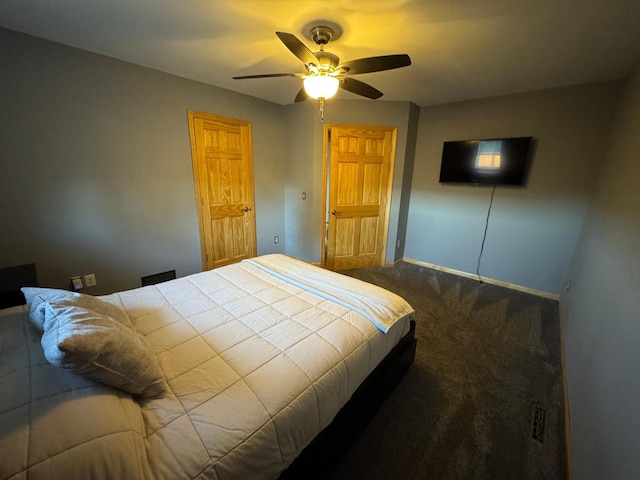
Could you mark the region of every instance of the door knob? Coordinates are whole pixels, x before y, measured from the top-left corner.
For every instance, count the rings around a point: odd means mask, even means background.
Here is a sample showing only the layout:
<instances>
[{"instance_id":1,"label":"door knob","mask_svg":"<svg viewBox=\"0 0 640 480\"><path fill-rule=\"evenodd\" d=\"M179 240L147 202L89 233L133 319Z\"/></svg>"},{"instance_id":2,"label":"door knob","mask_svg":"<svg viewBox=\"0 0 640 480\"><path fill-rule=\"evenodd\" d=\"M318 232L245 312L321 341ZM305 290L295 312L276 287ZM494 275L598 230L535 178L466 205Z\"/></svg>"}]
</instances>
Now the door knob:
<instances>
[{"instance_id":1,"label":"door knob","mask_svg":"<svg viewBox=\"0 0 640 480\"><path fill-rule=\"evenodd\" d=\"M338 213L335 209L331 211L332 216L333 215L336 215Z\"/></svg>"},{"instance_id":2,"label":"door knob","mask_svg":"<svg viewBox=\"0 0 640 480\"><path fill-rule=\"evenodd\" d=\"M243 210L246 212L250 211L251 209L250 207L246 206L245 206Z\"/></svg>"}]
</instances>

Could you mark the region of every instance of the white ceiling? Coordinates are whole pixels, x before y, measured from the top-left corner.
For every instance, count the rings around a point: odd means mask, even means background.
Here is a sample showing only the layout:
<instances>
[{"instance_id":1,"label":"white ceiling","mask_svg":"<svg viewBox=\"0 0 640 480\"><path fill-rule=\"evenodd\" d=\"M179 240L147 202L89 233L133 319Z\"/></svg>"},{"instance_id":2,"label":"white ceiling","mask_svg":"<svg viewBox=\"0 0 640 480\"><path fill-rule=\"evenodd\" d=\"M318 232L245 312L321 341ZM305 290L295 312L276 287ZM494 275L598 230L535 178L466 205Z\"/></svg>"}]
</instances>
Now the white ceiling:
<instances>
[{"instance_id":1,"label":"white ceiling","mask_svg":"<svg viewBox=\"0 0 640 480\"><path fill-rule=\"evenodd\" d=\"M537 89L623 78L640 59L640 0L197 0L1 0L0 5L0 26L282 104L291 104L302 83L298 78L232 80L231 76L263 73L304 72L303 64L276 37L275 30L293 33L315 51L304 27L316 20L327 20L342 26L342 36L325 48L345 61L370 56L404 53L411 55L413 64L406 68L355 76L384 92L381 100L411 101L421 106ZM362 98L341 90L339 98Z\"/></svg>"}]
</instances>

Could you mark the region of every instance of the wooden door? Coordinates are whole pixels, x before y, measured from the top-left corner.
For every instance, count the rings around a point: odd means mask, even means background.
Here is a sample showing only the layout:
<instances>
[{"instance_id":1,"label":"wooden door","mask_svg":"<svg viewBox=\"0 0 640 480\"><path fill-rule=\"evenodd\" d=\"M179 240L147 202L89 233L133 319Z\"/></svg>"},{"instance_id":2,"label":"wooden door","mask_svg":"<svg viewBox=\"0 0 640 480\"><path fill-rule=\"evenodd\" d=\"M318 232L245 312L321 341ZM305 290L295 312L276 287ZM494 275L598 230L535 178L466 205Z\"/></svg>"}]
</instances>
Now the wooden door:
<instances>
[{"instance_id":1,"label":"wooden door","mask_svg":"<svg viewBox=\"0 0 640 480\"><path fill-rule=\"evenodd\" d=\"M207 270L256 256L256 238L252 160L251 126L249 122L207 114L188 111L196 197L201 245L203 269Z\"/></svg>"},{"instance_id":2,"label":"wooden door","mask_svg":"<svg viewBox=\"0 0 640 480\"><path fill-rule=\"evenodd\" d=\"M328 169L328 213L326 221L328 223L326 257L325 266L332 270L339 270L384 264L389 210L388 200L391 192L391 185L395 147L396 129L391 127L343 126L326 126L325 131L325 173Z\"/></svg>"}]
</instances>

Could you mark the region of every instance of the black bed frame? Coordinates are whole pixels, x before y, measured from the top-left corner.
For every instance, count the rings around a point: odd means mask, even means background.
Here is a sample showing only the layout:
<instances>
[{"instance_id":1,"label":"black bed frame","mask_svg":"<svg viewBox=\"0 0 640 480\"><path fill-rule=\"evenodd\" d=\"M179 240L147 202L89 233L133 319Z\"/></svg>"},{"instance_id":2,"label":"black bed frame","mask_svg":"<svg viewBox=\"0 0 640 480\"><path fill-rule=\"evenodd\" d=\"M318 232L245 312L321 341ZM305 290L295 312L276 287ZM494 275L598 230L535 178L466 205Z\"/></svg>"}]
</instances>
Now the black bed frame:
<instances>
[{"instance_id":1,"label":"black bed frame","mask_svg":"<svg viewBox=\"0 0 640 480\"><path fill-rule=\"evenodd\" d=\"M356 439L375 413L402 378L414 361L417 341L415 337L415 321L411 320L410 330L364 381L349 400L338 413L334 419L301 453L287 469L280 475L279 480L309 479L323 479L337 463L349 447Z\"/></svg>"},{"instance_id":2,"label":"black bed frame","mask_svg":"<svg viewBox=\"0 0 640 480\"><path fill-rule=\"evenodd\" d=\"M350 400L346 403L333 420L301 453L287 469L280 475L279 480L315 479L326 478L327 474L335 465L364 428L375 413L402 378L414 361L416 348L415 321L411 320L409 331L356 390ZM35 264L0 269L0 308L24 304L25 300L19 288L23 286L38 286Z\"/></svg>"}]
</instances>

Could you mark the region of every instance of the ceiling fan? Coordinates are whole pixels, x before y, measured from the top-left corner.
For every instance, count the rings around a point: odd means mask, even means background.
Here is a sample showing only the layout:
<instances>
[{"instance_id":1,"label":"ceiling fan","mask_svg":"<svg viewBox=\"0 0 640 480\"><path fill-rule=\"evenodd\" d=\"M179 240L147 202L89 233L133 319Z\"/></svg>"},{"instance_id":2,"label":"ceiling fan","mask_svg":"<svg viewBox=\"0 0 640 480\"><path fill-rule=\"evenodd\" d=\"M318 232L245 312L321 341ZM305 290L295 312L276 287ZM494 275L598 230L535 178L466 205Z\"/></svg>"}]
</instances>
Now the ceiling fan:
<instances>
[{"instance_id":1,"label":"ceiling fan","mask_svg":"<svg viewBox=\"0 0 640 480\"><path fill-rule=\"evenodd\" d=\"M373 99L379 98L384 94L370 85L350 77L351 75L368 73L393 69L411 65L411 58L406 54L401 54L370 57L353 60L341 64L338 56L324 50L324 46L329 43L334 36L334 29L328 26L321 25L312 27L310 31L310 37L319 47L319 51L313 52L293 34L282 32L275 32L278 37L290 51L304 63L307 73L282 73L236 76L232 79L250 79L276 77L295 77L303 79L303 86L295 98L295 102L300 102L305 100L309 97L320 100L321 108L324 100L330 98L341 88L358 95Z\"/></svg>"}]
</instances>

